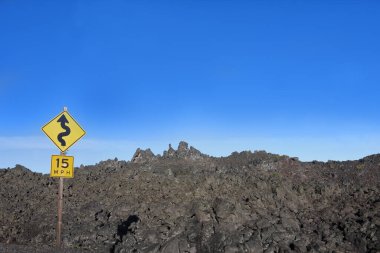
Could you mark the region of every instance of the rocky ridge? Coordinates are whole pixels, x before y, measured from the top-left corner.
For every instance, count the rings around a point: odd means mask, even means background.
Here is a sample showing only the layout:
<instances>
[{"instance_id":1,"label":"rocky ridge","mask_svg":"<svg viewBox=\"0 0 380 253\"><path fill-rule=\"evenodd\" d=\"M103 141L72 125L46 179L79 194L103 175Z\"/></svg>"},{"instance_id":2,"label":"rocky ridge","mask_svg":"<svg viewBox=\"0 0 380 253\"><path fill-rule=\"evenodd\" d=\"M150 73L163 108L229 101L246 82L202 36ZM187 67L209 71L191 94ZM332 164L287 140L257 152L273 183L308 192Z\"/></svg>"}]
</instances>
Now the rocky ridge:
<instances>
[{"instance_id":1,"label":"rocky ridge","mask_svg":"<svg viewBox=\"0 0 380 253\"><path fill-rule=\"evenodd\" d=\"M250 252L380 252L380 196L379 192L380 172L380 155L369 156L356 161L302 162L295 158L267 153L263 151L233 153L227 157L215 158L203 154L183 141L176 150L171 147L161 155L156 155L150 150L137 149L130 161L107 160L91 166L85 166L76 169L74 179L65 180L64 192L63 235L64 248L68 252ZM31 249L35 252L54 252L56 213L57 180L42 174L33 172L18 164L14 169L0 169L0 252L20 252Z\"/></svg>"}]
</instances>

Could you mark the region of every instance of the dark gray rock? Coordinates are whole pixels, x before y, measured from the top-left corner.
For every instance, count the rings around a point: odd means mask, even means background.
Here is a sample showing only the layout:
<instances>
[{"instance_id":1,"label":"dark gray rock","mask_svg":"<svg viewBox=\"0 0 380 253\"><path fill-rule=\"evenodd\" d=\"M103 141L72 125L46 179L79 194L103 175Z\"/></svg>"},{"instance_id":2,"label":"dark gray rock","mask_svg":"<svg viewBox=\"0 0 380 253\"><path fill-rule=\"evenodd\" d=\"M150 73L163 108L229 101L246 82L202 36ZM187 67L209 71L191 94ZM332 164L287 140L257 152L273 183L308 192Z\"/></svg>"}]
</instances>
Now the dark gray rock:
<instances>
[{"instance_id":1,"label":"dark gray rock","mask_svg":"<svg viewBox=\"0 0 380 253\"><path fill-rule=\"evenodd\" d=\"M138 148L133 156L131 160L131 162L136 163L143 163L150 162L156 159L156 157L152 151L150 149L142 150L139 148Z\"/></svg>"},{"instance_id":2,"label":"dark gray rock","mask_svg":"<svg viewBox=\"0 0 380 253\"><path fill-rule=\"evenodd\" d=\"M151 150L137 150L130 162L112 159L76 169L74 179L64 180L63 251L54 250L58 180L31 171L20 165L12 169L0 169L0 252L174 252L178 253L245 252L380 252L380 201L379 197L380 167L380 155L375 155L356 161L322 163L318 162L306 163L284 156L270 154L262 151L252 153L248 151L233 153L230 157L218 158L210 157L191 147L182 141L176 151L170 146L163 156L155 156Z\"/></svg>"}]
</instances>

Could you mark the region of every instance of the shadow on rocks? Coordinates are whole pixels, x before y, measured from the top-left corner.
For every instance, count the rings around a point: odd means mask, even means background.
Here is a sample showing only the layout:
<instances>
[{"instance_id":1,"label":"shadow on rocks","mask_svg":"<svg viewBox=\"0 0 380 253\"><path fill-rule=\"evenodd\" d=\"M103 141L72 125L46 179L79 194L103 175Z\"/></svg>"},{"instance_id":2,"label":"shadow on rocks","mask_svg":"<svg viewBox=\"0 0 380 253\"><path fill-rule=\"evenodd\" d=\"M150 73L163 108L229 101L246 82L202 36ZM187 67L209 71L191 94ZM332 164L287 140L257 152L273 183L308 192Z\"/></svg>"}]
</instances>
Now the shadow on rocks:
<instances>
[{"instance_id":1,"label":"shadow on rocks","mask_svg":"<svg viewBox=\"0 0 380 253\"><path fill-rule=\"evenodd\" d=\"M116 242L110 250L110 253L115 253L116 246L123 241L123 237L127 235L130 231L131 233L131 226L133 223L137 223L140 220L138 216L136 215L130 215L125 221L121 220L117 227L117 234L119 237L116 241Z\"/></svg>"}]
</instances>

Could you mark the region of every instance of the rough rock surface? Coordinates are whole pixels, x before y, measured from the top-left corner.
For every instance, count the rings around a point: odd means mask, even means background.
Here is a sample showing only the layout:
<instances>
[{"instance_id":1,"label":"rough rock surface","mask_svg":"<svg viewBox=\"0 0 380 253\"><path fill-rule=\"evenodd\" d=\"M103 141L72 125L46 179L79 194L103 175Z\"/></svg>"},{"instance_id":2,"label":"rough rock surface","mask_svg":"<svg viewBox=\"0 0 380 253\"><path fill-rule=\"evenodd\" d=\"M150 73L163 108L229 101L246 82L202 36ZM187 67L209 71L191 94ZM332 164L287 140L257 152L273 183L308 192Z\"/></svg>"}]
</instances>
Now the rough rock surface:
<instances>
[{"instance_id":1,"label":"rough rock surface","mask_svg":"<svg viewBox=\"0 0 380 253\"><path fill-rule=\"evenodd\" d=\"M227 157L217 158L207 156L182 141L176 151L171 147L161 156L155 155L149 150L138 149L130 162L114 160L103 161L93 166L84 166L75 170L75 178L65 180L64 188L63 237L64 250L54 250L58 180L42 174L34 173L18 164L14 169L0 169L0 252L151 252L164 253L227 252L380 252L380 155L373 155L356 161L336 162L301 162L296 158L270 154L263 151L234 153Z\"/></svg>"}]
</instances>

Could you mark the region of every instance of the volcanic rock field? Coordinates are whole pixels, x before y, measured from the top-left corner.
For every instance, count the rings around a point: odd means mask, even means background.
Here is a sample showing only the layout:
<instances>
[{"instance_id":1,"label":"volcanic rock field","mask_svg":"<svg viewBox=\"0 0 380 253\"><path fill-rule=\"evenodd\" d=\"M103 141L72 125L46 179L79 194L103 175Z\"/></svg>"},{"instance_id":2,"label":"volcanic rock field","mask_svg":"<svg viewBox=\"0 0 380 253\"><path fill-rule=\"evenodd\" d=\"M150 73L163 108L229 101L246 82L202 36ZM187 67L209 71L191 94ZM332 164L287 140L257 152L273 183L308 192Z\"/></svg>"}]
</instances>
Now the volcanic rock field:
<instances>
[{"instance_id":1,"label":"volcanic rock field","mask_svg":"<svg viewBox=\"0 0 380 253\"><path fill-rule=\"evenodd\" d=\"M171 147L161 155L155 155L149 150L138 149L130 161L109 160L93 165L76 167L74 179L64 179L63 232L63 249L55 249L56 232L58 179L50 178L48 174L35 173L20 165L10 168L0 169L0 252L105 252L110 253L133 252L153 253L270 252L380 252L380 155L372 155L356 161L302 162L295 158L258 151L233 152L229 157L209 157L182 141L176 150Z\"/></svg>"}]
</instances>

